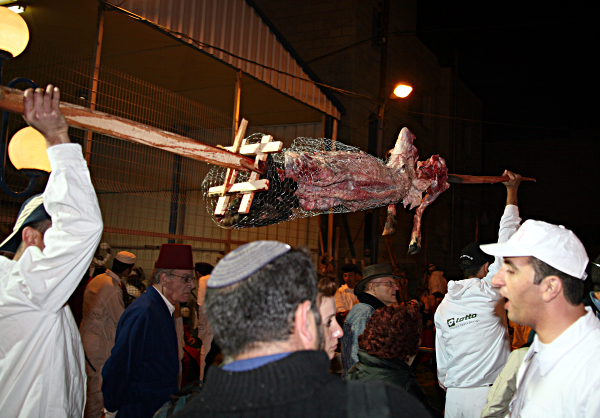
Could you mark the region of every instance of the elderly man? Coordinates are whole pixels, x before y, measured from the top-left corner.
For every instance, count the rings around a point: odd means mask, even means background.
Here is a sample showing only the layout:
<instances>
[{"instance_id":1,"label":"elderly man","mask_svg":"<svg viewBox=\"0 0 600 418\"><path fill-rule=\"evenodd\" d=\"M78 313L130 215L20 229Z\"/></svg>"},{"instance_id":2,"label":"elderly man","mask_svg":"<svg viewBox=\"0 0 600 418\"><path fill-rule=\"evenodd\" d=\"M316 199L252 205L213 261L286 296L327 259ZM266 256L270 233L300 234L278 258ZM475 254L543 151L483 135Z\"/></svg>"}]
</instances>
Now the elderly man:
<instances>
[{"instance_id":1,"label":"elderly man","mask_svg":"<svg viewBox=\"0 0 600 418\"><path fill-rule=\"evenodd\" d=\"M481 246L484 252L503 258L503 266L494 277L492 283L500 288L500 294L507 299L505 306L510 320L516 323L529 326L536 331L536 336L519 369L517 379L517 390L510 404L510 418L552 416L588 418L600 416L600 376L597 371L600 367L600 324L589 307L585 308L582 303L588 258L585 249L575 234L566 228L539 221L527 220L508 242Z\"/></svg>"},{"instance_id":2,"label":"elderly man","mask_svg":"<svg viewBox=\"0 0 600 418\"><path fill-rule=\"evenodd\" d=\"M174 305L180 302L187 302L190 292L194 288L193 261L191 245L163 244L151 278L152 285L125 310L118 323L114 347L102 371L102 391L106 410L111 413L118 412L116 416L144 418L150 417L174 394L178 392L178 379L179 367L177 338L173 316Z\"/></svg>"},{"instance_id":3,"label":"elderly man","mask_svg":"<svg viewBox=\"0 0 600 418\"><path fill-rule=\"evenodd\" d=\"M206 382L200 394L185 405L176 417L211 417L226 416L231 418L246 416L279 418L310 417L345 417L350 409L357 417L382 416L420 417L428 416L421 405L401 390L382 383L373 385L365 382L349 385L328 373L329 359L323 348L323 338L319 312L315 302L317 291L317 275L309 254L276 241L256 241L238 248L228 254L217 264L207 283L205 309L216 340L223 350L225 365L220 368L213 367L208 370Z\"/></svg>"},{"instance_id":4,"label":"elderly man","mask_svg":"<svg viewBox=\"0 0 600 418\"><path fill-rule=\"evenodd\" d=\"M366 323L375 310L379 308L397 303L396 293L399 289L397 282L399 276L393 274L392 267L388 264L376 264L366 267L363 271L363 278L356 286L354 291L357 296L360 303L354 305L347 317L343 327L344 334L342 338L342 360L344 368L344 376L353 365L358 362L358 337L363 333Z\"/></svg>"},{"instance_id":5,"label":"elderly man","mask_svg":"<svg viewBox=\"0 0 600 418\"><path fill-rule=\"evenodd\" d=\"M123 279L128 277L135 264L136 256L130 252L122 251L116 254L112 268L90 280L85 289L83 303L83 317L80 329L86 360L87 386L87 397L84 416L101 418L104 408L101 388L102 384L101 371L114 345L116 329L120 318L125 308L123 299L124 287Z\"/></svg>"},{"instance_id":6,"label":"elderly man","mask_svg":"<svg viewBox=\"0 0 600 418\"><path fill-rule=\"evenodd\" d=\"M345 284L340 287L335 293L336 311L338 313L347 314L358 301L354 291L356 285L362 278L360 271L356 265L352 263L347 263L341 267Z\"/></svg>"},{"instance_id":7,"label":"elderly man","mask_svg":"<svg viewBox=\"0 0 600 418\"><path fill-rule=\"evenodd\" d=\"M47 89L27 90L24 96L24 108L26 121L45 136L48 155L52 168L44 193L26 200L19 213L13 231L0 246L0 251L14 253L12 260L0 256L0 417L80 417L83 413L86 386L84 355L78 330L72 314L66 302L79 283L90 263L101 236L103 227L97 199L80 145L70 143L67 124L59 109L59 90L48 85Z\"/></svg>"},{"instance_id":8,"label":"elderly man","mask_svg":"<svg viewBox=\"0 0 600 418\"><path fill-rule=\"evenodd\" d=\"M490 387L505 365L510 353L510 345L505 312L502 305L502 298L497 289L492 286L492 278L501 266L500 258L495 259L481 251L479 243L473 242L464 247L461 253L459 266L464 270L464 280L450 282L448 292L436 311L434 318L436 330L436 351L438 378L441 386L447 388L445 412L445 416L449 418L459 417L478 418L487 401L486 397ZM508 175L510 180L504 183L507 195L506 204L500 223L498 241L505 242L516 231L520 223L517 194L521 176L505 170L504 175Z\"/></svg>"}]
</instances>

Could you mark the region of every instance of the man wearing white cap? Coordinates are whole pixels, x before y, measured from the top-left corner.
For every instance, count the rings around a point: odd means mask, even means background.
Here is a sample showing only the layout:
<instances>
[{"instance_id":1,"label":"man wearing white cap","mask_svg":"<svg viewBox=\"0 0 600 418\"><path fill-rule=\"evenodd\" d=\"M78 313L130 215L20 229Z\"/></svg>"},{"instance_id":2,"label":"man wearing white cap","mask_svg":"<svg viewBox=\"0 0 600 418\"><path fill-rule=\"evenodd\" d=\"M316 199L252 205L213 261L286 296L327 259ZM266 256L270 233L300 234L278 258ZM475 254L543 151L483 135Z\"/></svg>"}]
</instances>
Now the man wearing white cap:
<instances>
[{"instance_id":1,"label":"man wearing white cap","mask_svg":"<svg viewBox=\"0 0 600 418\"><path fill-rule=\"evenodd\" d=\"M446 389L445 418L479 418L481 411L486 405L486 397L491 386L506 364L510 351L510 343L502 297L491 282L494 275L501 267L501 259L492 257L482 252L478 242L473 242L462 248L459 267L464 270L465 279L449 282L447 293L435 312L437 374L440 385ZM507 170L503 174L509 177L509 181L504 183L507 195L505 208L500 223L498 238L499 242L507 241L517 230L521 221L518 205L518 189L521 181L520 176Z\"/></svg>"},{"instance_id":2,"label":"man wearing white cap","mask_svg":"<svg viewBox=\"0 0 600 418\"><path fill-rule=\"evenodd\" d=\"M52 169L43 195L32 197L23 204L12 233L0 246L0 251L15 253L12 260L0 256L0 417L81 417L83 413L86 383L84 355L78 330L71 311L66 303L88 268L102 233L103 225L97 199L80 145L70 143L67 124L59 109L60 98L58 89L50 85L46 89L26 90L24 97L25 120L46 137L47 152Z\"/></svg>"},{"instance_id":3,"label":"man wearing white cap","mask_svg":"<svg viewBox=\"0 0 600 418\"><path fill-rule=\"evenodd\" d=\"M500 288L501 295L508 299L505 306L510 321L529 326L536 331L536 336L520 367L517 378L517 390L511 401L509 409L511 418L524 417L600 417L600 324L591 311L582 304L586 266L589 260L585 248L573 232L563 227L540 221L528 220L521 227L507 242L481 246L482 251L495 256L503 257L503 266L493 279L492 283Z\"/></svg>"},{"instance_id":4,"label":"man wearing white cap","mask_svg":"<svg viewBox=\"0 0 600 418\"><path fill-rule=\"evenodd\" d=\"M124 284L123 279L128 277L134 267L136 259L135 255L126 251L121 251L116 256L113 262L112 269L93 278L85 288L83 304L83 317L80 327L80 331L86 359L87 387L87 398L84 416L101 418L104 409L101 389L102 383L101 371L114 345L116 329L120 318L124 310L123 289Z\"/></svg>"}]
</instances>

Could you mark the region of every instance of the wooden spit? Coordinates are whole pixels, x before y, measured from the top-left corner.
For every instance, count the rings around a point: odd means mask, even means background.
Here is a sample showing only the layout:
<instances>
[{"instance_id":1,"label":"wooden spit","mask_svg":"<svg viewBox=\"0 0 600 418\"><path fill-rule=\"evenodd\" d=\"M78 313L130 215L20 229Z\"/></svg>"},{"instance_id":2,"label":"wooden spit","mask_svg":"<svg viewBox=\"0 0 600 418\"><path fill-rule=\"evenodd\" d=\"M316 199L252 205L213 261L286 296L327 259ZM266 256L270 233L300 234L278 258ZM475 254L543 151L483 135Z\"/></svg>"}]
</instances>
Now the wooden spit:
<instances>
[{"instance_id":1,"label":"wooden spit","mask_svg":"<svg viewBox=\"0 0 600 418\"><path fill-rule=\"evenodd\" d=\"M475 184L496 183L508 181L510 178L507 176L476 176L453 174L448 173L448 183L469 184ZM535 178L522 177L520 181L531 181L536 182Z\"/></svg>"}]
</instances>

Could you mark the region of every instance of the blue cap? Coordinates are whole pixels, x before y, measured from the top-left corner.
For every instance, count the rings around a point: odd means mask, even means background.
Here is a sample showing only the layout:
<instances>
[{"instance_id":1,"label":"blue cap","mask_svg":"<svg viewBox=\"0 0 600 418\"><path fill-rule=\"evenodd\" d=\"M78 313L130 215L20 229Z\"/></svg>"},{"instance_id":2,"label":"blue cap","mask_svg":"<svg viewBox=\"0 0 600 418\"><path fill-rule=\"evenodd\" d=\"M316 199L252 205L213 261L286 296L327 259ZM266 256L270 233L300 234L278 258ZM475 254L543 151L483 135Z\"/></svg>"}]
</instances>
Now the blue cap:
<instances>
[{"instance_id":1,"label":"blue cap","mask_svg":"<svg viewBox=\"0 0 600 418\"><path fill-rule=\"evenodd\" d=\"M213 270L207 282L207 288L219 288L229 286L246 279L272 261L291 250L290 245L275 241L255 241L239 247L229 253L222 259L219 262Z\"/></svg>"}]
</instances>

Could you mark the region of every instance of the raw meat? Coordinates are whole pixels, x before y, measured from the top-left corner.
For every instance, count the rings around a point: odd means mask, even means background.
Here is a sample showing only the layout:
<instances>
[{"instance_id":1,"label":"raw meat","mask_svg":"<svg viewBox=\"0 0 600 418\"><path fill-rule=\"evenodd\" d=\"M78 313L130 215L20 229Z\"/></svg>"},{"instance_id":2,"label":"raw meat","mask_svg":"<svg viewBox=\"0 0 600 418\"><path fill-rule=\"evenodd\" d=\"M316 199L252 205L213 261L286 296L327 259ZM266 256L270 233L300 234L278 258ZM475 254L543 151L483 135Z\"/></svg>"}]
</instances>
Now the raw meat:
<instances>
[{"instance_id":1,"label":"raw meat","mask_svg":"<svg viewBox=\"0 0 600 418\"><path fill-rule=\"evenodd\" d=\"M423 211L430 204L444 191L448 189L449 185L447 181L448 177L446 164L444 159L438 155L434 155L424 162L419 162L417 168L418 176L426 177L432 182L426 194L416 211L413 222L413 228L411 236L411 240L409 246L408 254L413 255L419 252L421 248L421 223Z\"/></svg>"},{"instance_id":2,"label":"raw meat","mask_svg":"<svg viewBox=\"0 0 600 418\"><path fill-rule=\"evenodd\" d=\"M327 210L340 206L340 211L358 211L389 204L401 200L406 194L410 188L411 180L407 173L386 165L380 160L362 152L330 151L300 152L289 151L285 153L285 177L298 182L298 188L295 194L298 198L300 206L303 210L309 211L318 210Z\"/></svg>"},{"instance_id":3,"label":"raw meat","mask_svg":"<svg viewBox=\"0 0 600 418\"><path fill-rule=\"evenodd\" d=\"M289 151L285 153L285 177L294 181L299 185L295 193L301 208L306 211L325 211L334 209L341 212L358 211L388 205L388 215L383 234L393 233L396 221L396 203L402 200L405 207L412 209L418 205L408 254L416 254L420 249L420 228L423 211L438 195L449 187L447 180L447 170L444 159L435 154L424 162L418 162L418 150L413 144L415 137L407 128L403 128L394 147L391 151L387 163L362 152L334 151L315 151L311 152ZM426 190L427 194L422 200L422 195Z\"/></svg>"}]
</instances>

